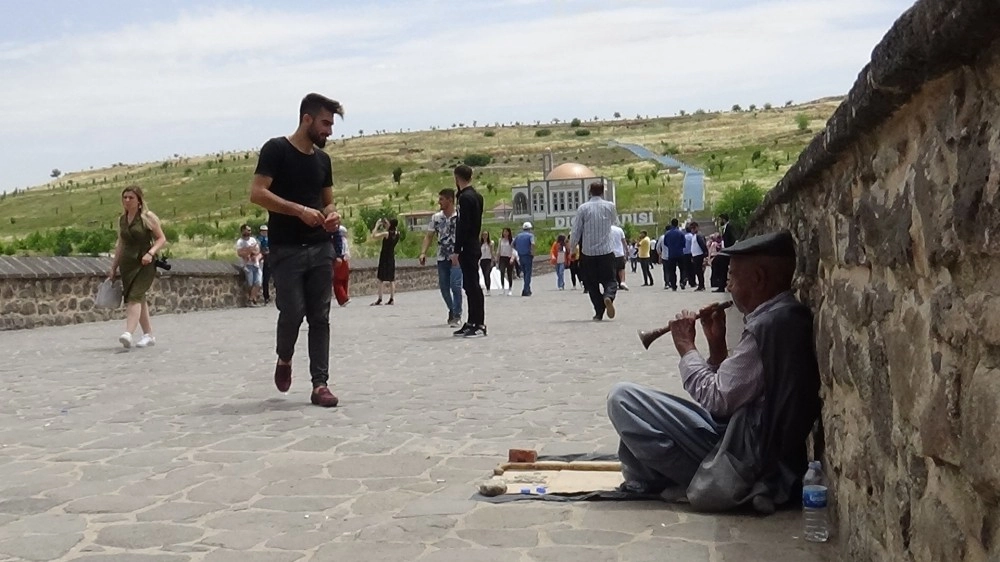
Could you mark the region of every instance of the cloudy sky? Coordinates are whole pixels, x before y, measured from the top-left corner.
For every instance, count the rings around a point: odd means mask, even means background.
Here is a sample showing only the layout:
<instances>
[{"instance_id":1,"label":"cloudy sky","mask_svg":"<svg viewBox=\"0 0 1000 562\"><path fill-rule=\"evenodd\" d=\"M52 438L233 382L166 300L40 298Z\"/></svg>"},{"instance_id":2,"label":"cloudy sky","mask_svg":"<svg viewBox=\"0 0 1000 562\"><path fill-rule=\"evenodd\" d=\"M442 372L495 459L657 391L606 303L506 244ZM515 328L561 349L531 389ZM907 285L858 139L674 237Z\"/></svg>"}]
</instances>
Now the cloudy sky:
<instances>
[{"instance_id":1,"label":"cloudy sky","mask_svg":"<svg viewBox=\"0 0 1000 562\"><path fill-rule=\"evenodd\" d=\"M727 109L734 104L799 101L846 93L881 37L912 2L907 0L492 0L436 0L300 1L288 4L270 1L118 0L97 1L53 0L8 3L0 24L0 191L42 183L54 167L66 172L124 162L156 161L176 153L186 155L257 147L270 137L290 133L295 127L298 102L309 91L318 91L343 102L348 119L336 125L335 136L379 129L423 129L460 122L529 121L626 114L673 115L680 110Z\"/></svg>"}]
</instances>

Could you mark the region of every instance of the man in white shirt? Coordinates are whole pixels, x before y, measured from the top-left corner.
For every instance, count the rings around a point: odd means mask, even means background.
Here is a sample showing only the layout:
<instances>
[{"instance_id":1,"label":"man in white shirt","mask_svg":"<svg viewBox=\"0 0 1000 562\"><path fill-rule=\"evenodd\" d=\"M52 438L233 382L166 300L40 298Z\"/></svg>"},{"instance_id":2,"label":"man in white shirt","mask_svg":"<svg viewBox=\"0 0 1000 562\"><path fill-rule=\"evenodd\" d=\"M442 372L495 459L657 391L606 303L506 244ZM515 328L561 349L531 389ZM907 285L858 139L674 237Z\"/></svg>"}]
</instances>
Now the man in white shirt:
<instances>
[{"instance_id":1,"label":"man in white shirt","mask_svg":"<svg viewBox=\"0 0 1000 562\"><path fill-rule=\"evenodd\" d=\"M666 260L669 258L667 249L665 243L666 228L664 233L660 235L655 244L657 251L657 263L662 265L664 284L664 289L670 289L668 270L666 266ZM669 224L667 228L669 230Z\"/></svg>"},{"instance_id":2,"label":"man in white shirt","mask_svg":"<svg viewBox=\"0 0 1000 562\"><path fill-rule=\"evenodd\" d=\"M256 305L262 288L261 251L259 243L251 234L251 227L244 223L241 227L241 235L235 244L235 250L241 260L248 287L248 302L252 305Z\"/></svg>"},{"instance_id":3,"label":"man in white shirt","mask_svg":"<svg viewBox=\"0 0 1000 562\"><path fill-rule=\"evenodd\" d=\"M616 277L618 281L619 290L628 291L629 289L625 283L626 255L627 242L624 231L619 225L612 225L610 231L611 241L615 258Z\"/></svg>"},{"instance_id":4,"label":"man in white shirt","mask_svg":"<svg viewBox=\"0 0 1000 562\"><path fill-rule=\"evenodd\" d=\"M690 235L693 240L691 246L691 266L689 270L689 285L694 287L697 280L697 286L696 291L705 291L704 274L704 261L707 254L707 243L703 235L699 234L699 226L697 222L692 221L689 225Z\"/></svg>"}]
</instances>

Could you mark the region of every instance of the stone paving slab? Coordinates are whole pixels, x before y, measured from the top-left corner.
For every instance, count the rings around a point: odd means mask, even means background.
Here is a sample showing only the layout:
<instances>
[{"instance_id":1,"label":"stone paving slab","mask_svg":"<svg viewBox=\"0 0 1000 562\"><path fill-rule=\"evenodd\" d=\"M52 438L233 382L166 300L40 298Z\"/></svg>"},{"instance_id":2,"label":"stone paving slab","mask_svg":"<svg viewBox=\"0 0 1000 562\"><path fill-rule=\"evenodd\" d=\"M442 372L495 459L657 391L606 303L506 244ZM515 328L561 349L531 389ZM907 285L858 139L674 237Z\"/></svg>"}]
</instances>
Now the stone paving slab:
<instances>
[{"instance_id":1,"label":"stone paving slab","mask_svg":"<svg viewBox=\"0 0 1000 562\"><path fill-rule=\"evenodd\" d=\"M676 371L677 355L667 338L644 351L634 332L660 326L678 310L714 301L718 295L638 287L642 279L630 274L633 290L620 296L616 320L592 323L589 302L580 291L555 291L554 275L538 277L533 298L494 296L487 298L488 338L458 341L444 324L447 314L436 290L398 294L395 306L369 307L370 299L357 295L350 307L333 309L333 380L343 406L327 411L310 405L304 326L290 394L280 395L272 385L274 308L226 310L153 317L158 346L127 352L117 346L120 321L2 333L0 413L0 560L187 561L289 562L313 560L525 561L760 560L804 561L835 559L835 545L812 545L801 540L799 512L783 512L771 517L692 514L685 506L654 502L519 502L497 505L470 500L477 482L489 476L511 447L536 448L543 454L614 452L617 444L603 404L611 384L627 379L683 394Z\"/></svg>"}]
</instances>

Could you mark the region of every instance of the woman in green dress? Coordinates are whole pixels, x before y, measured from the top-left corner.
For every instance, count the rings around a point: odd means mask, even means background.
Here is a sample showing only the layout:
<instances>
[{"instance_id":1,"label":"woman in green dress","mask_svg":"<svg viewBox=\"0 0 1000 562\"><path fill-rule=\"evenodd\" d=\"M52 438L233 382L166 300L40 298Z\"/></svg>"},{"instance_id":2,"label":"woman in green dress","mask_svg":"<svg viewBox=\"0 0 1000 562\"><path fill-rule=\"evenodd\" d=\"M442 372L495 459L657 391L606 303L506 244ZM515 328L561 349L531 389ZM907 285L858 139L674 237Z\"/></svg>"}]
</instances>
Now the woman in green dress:
<instances>
[{"instance_id":1,"label":"woman in green dress","mask_svg":"<svg viewBox=\"0 0 1000 562\"><path fill-rule=\"evenodd\" d=\"M126 313L126 330L119 338L119 342L127 349L133 346L142 347L155 345L146 295L155 277L155 254L167 243L158 218L146 206L141 188L137 186L129 186L122 191L122 204L124 211L119 220L119 230L115 252L108 279L114 279L116 269L120 269ZM138 341L133 341L133 334L138 326L142 327L142 335Z\"/></svg>"}]
</instances>

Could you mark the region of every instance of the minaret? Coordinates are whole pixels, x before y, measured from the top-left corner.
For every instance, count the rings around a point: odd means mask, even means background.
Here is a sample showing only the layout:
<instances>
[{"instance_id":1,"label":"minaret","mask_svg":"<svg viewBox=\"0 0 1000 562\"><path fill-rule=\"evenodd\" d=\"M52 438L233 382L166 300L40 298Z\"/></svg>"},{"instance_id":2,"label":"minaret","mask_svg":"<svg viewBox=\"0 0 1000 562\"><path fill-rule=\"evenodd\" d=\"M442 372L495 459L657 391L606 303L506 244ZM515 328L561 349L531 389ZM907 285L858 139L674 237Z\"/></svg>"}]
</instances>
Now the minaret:
<instances>
[{"instance_id":1,"label":"minaret","mask_svg":"<svg viewBox=\"0 0 1000 562\"><path fill-rule=\"evenodd\" d=\"M547 178L548 174L550 173L553 168L553 160L551 148L546 148L543 157L543 179Z\"/></svg>"}]
</instances>

